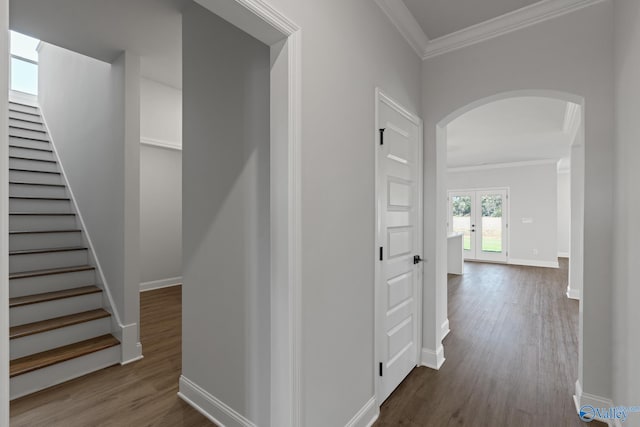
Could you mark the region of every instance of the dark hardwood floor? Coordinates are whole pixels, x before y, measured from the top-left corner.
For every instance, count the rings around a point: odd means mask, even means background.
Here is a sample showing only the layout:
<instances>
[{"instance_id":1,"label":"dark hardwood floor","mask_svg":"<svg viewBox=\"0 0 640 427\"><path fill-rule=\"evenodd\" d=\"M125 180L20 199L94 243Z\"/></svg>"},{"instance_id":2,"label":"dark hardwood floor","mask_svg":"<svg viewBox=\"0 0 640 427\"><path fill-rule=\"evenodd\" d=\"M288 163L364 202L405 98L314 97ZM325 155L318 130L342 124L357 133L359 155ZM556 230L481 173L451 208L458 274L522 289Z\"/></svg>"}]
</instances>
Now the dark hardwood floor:
<instances>
[{"instance_id":1,"label":"dark hardwood floor","mask_svg":"<svg viewBox=\"0 0 640 427\"><path fill-rule=\"evenodd\" d=\"M208 420L177 397L178 381L181 370L181 287L174 287L141 293L141 339L145 356L143 360L124 366L115 366L21 399L11 402L11 427L95 427L102 426L125 427L190 427L213 426Z\"/></svg>"},{"instance_id":2,"label":"dark hardwood floor","mask_svg":"<svg viewBox=\"0 0 640 427\"><path fill-rule=\"evenodd\" d=\"M439 371L417 367L382 406L377 427L406 426L507 426L511 427L544 426L555 427L584 425L577 415L572 396L577 375L578 355L578 302L567 299L567 261L561 259L561 269L555 269L474 263L465 263L465 276L449 276L448 285L450 332L444 342L446 362ZM593 421L590 426L605 425Z\"/></svg>"}]
</instances>

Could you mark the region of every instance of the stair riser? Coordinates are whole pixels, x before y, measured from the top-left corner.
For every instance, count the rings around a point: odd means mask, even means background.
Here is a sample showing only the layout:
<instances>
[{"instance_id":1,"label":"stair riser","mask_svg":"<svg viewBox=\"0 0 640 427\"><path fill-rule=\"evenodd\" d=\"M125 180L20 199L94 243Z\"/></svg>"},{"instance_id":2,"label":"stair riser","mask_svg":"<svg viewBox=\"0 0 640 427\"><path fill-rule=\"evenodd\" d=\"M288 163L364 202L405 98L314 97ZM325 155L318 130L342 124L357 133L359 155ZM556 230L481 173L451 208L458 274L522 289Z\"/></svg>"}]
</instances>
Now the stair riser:
<instances>
[{"instance_id":1,"label":"stair riser","mask_svg":"<svg viewBox=\"0 0 640 427\"><path fill-rule=\"evenodd\" d=\"M95 294L84 295L29 305L11 308L10 311L10 323L11 327L45 320L73 314L94 309L98 309L102 307L102 293L93 293Z\"/></svg>"},{"instance_id":2,"label":"stair riser","mask_svg":"<svg viewBox=\"0 0 640 427\"><path fill-rule=\"evenodd\" d=\"M88 250L79 250L75 251L57 252L39 254L31 254L9 255L9 269L10 273L30 271L54 268L75 267L73 266L86 265L88 262Z\"/></svg>"},{"instance_id":3,"label":"stair riser","mask_svg":"<svg viewBox=\"0 0 640 427\"><path fill-rule=\"evenodd\" d=\"M49 140L46 133L37 131L20 129L14 128L9 128L9 136L14 136L26 138L30 138L40 140Z\"/></svg>"},{"instance_id":4,"label":"stair riser","mask_svg":"<svg viewBox=\"0 0 640 427\"><path fill-rule=\"evenodd\" d=\"M23 181L46 184L64 184L61 174L52 174L35 172L27 171L9 171L9 177L11 181Z\"/></svg>"},{"instance_id":5,"label":"stair riser","mask_svg":"<svg viewBox=\"0 0 640 427\"><path fill-rule=\"evenodd\" d=\"M9 288L10 298L64 290L71 289L94 284L96 279L95 274L95 270L84 271L69 273L42 276L16 279L11 279Z\"/></svg>"},{"instance_id":6,"label":"stair riser","mask_svg":"<svg viewBox=\"0 0 640 427\"><path fill-rule=\"evenodd\" d=\"M60 230L73 229L77 228L75 216L56 216L42 215L38 216L32 215L10 215L9 226L9 231L28 231L51 230Z\"/></svg>"},{"instance_id":7,"label":"stair riser","mask_svg":"<svg viewBox=\"0 0 640 427\"><path fill-rule=\"evenodd\" d=\"M34 161L36 160L23 159L19 159L9 158L9 164L10 168L21 169L25 169L31 171L58 172L58 168L57 163Z\"/></svg>"},{"instance_id":8,"label":"stair riser","mask_svg":"<svg viewBox=\"0 0 640 427\"><path fill-rule=\"evenodd\" d=\"M39 111L37 107L33 106L26 105L10 102L9 105L9 109L13 111L24 112L30 113L33 114L39 114Z\"/></svg>"},{"instance_id":9,"label":"stair riser","mask_svg":"<svg viewBox=\"0 0 640 427\"><path fill-rule=\"evenodd\" d=\"M10 156L29 158L44 160L55 160L54 152L48 151L44 151L25 148L9 147L9 152Z\"/></svg>"},{"instance_id":10,"label":"stair riser","mask_svg":"<svg viewBox=\"0 0 640 427\"><path fill-rule=\"evenodd\" d=\"M9 124L11 126L13 126L21 128L27 128L32 130L41 131L45 131L44 127L42 123L32 123L31 118L27 118L24 120L17 119L10 117Z\"/></svg>"},{"instance_id":11,"label":"stair riser","mask_svg":"<svg viewBox=\"0 0 640 427\"><path fill-rule=\"evenodd\" d=\"M65 233L46 233L30 234L10 235L9 240L9 249L12 251L22 250L43 249L66 247L74 247L83 245L82 232L67 232Z\"/></svg>"},{"instance_id":12,"label":"stair riser","mask_svg":"<svg viewBox=\"0 0 640 427\"><path fill-rule=\"evenodd\" d=\"M22 112L16 111L9 111L9 117L12 119L24 120L31 121L42 122L41 118L30 114L26 114Z\"/></svg>"},{"instance_id":13,"label":"stair riser","mask_svg":"<svg viewBox=\"0 0 640 427\"><path fill-rule=\"evenodd\" d=\"M46 141L39 141L27 139L18 138L10 138L9 145L27 148L31 148L51 150L52 148L51 144Z\"/></svg>"},{"instance_id":14,"label":"stair riser","mask_svg":"<svg viewBox=\"0 0 640 427\"><path fill-rule=\"evenodd\" d=\"M67 200L48 200L26 199L10 199L10 211L13 212L46 213L73 213L71 202ZM46 231L48 228L44 228Z\"/></svg>"},{"instance_id":15,"label":"stair riser","mask_svg":"<svg viewBox=\"0 0 640 427\"><path fill-rule=\"evenodd\" d=\"M10 359L12 360L59 347L111 333L111 321L109 317L104 318L78 324L49 331L20 338L10 340Z\"/></svg>"},{"instance_id":16,"label":"stair riser","mask_svg":"<svg viewBox=\"0 0 640 427\"><path fill-rule=\"evenodd\" d=\"M18 184L10 184L10 196L17 197L40 197L63 198L68 197L65 187L58 187L38 185Z\"/></svg>"},{"instance_id":17,"label":"stair riser","mask_svg":"<svg viewBox=\"0 0 640 427\"><path fill-rule=\"evenodd\" d=\"M11 378L10 387L10 399L12 400L35 392L70 380L113 365L119 364L121 360L121 346L119 345L101 351L60 363L32 372Z\"/></svg>"}]
</instances>

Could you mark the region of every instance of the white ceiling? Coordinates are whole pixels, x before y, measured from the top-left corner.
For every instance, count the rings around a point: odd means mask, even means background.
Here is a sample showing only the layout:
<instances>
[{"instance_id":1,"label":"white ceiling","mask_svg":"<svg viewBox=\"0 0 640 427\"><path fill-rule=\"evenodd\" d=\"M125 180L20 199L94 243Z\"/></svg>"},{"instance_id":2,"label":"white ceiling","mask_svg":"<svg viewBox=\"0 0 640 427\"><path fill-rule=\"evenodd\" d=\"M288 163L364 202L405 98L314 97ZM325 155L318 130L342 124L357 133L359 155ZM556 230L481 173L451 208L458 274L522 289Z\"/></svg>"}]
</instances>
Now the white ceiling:
<instances>
[{"instance_id":1,"label":"white ceiling","mask_svg":"<svg viewBox=\"0 0 640 427\"><path fill-rule=\"evenodd\" d=\"M573 135L570 128L564 124L568 103L557 99L534 97L519 97L494 102L477 108L461 116L447 126L447 143L448 167L456 167L543 160L566 160L570 154L570 146Z\"/></svg>"},{"instance_id":2,"label":"white ceiling","mask_svg":"<svg viewBox=\"0 0 640 427\"><path fill-rule=\"evenodd\" d=\"M489 20L540 1L538 0L403 0L405 4L429 39L432 40Z\"/></svg>"},{"instance_id":3,"label":"white ceiling","mask_svg":"<svg viewBox=\"0 0 640 427\"><path fill-rule=\"evenodd\" d=\"M62 47L111 63L124 49L129 50L141 56L141 74L148 78L180 88L182 83L181 48L181 11L187 0L46 0L10 0L10 27L14 30Z\"/></svg>"}]
</instances>

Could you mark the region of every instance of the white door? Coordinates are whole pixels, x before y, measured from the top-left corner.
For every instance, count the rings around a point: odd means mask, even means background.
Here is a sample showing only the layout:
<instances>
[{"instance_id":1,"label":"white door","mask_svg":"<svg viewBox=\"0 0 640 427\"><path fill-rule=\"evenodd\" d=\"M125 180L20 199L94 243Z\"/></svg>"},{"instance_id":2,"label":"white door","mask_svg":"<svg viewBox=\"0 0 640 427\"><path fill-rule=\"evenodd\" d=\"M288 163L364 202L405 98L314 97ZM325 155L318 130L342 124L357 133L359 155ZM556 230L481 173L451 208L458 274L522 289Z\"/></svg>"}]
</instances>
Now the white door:
<instances>
[{"instance_id":1,"label":"white door","mask_svg":"<svg viewBox=\"0 0 640 427\"><path fill-rule=\"evenodd\" d=\"M466 260L497 262L507 263L508 251L507 245L508 241L508 189L484 189L470 191L457 191L449 193L449 232L464 233L464 256Z\"/></svg>"},{"instance_id":2,"label":"white door","mask_svg":"<svg viewBox=\"0 0 640 427\"><path fill-rule=\"evenodd\" d=\"M378 378L377 391L378 404L382 403L403 380L418 363L419 343L418 339L419 323L420 285L422 278L422 237L421 232L422 211L421 207L422 175L422 128L420 119L404 110L380 93L378 102L377 187L376 316L377 365L376 374Z\"/></svg>"}]
</instances>

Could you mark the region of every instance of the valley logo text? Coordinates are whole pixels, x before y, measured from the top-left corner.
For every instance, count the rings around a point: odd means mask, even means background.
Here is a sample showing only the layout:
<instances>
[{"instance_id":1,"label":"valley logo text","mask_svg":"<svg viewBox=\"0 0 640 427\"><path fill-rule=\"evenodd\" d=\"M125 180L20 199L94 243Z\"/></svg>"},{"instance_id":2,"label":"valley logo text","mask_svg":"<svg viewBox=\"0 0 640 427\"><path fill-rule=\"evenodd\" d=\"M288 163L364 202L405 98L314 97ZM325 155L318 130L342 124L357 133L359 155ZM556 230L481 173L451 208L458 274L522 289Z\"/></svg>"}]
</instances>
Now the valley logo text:
<instances>
[{"instance_id":1,"label":"valley logo text","mask_svg":"<svg viewBox=\"0 0 640 427\"><path fill-rule=\"evenodd\" d=\"M595 408L590 405L585 405L580 408L580 418L586 422L590 422L595 419L602 420L620 420L621 422L625 422L631 413L640 413L640 406L628 407L623 406L607 408Z\"/></svg>"}]
</instances>

